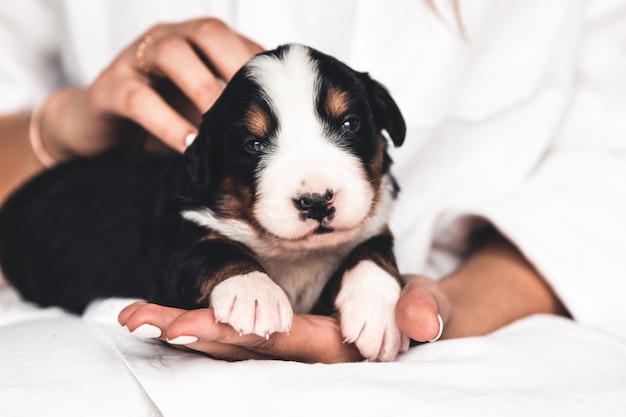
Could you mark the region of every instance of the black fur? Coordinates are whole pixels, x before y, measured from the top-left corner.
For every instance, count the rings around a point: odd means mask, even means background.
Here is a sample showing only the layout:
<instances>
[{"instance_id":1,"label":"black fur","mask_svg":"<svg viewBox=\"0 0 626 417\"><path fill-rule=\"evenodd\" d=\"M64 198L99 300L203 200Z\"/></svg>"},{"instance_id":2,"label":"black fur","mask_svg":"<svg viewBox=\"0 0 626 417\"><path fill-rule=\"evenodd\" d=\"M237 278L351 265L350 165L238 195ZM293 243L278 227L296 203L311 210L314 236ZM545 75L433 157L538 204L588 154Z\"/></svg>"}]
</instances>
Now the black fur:
<instances>
[{"instance_id":1,"label":"black fur","mask_svg":"<svg viewBox=\"0 0 626 417\"><path fill-rule=\"evenodd\" d=\"M251 270L263 270L261 265L250 250L242 244L221 239L204 240L208 230L183 219L179 214L183 209L206 207L219 211L223 196L221 185L226 178L254 196L254 173L259 162L259 157L244 150L244 143L250 135L242 121L252 101L272 115L270 136L280 125L254 83L248 78L244 67L231 81L218 101L204 117L199 136L183 156L131 156L76 160L63 164L36 177L11 196L0 210L0 265L5 276L26 298L44 306L58 305L75 312L81 312L91 300L107 297L137 297L164 304L189 308L207 305L199 302L202 289L214 274L230 263L237 263ZM316 51L311 51L323 73L332 73L332 82L349 90L368 119L362 120L364 131L386 131L398 147L404 139L405 125L399 110L385 89L366 75L356 73L341 63ZM375 154L373 144L356 135L348 139L348 149L368 164ZM391 238L384 237L370 244L394 266ZM390 160L385 151L384 171L388 170ZM352 266L359 255L355 254L346 261ZM284 48L266 53L280 55Z\"/></svg>"}]
</instances>

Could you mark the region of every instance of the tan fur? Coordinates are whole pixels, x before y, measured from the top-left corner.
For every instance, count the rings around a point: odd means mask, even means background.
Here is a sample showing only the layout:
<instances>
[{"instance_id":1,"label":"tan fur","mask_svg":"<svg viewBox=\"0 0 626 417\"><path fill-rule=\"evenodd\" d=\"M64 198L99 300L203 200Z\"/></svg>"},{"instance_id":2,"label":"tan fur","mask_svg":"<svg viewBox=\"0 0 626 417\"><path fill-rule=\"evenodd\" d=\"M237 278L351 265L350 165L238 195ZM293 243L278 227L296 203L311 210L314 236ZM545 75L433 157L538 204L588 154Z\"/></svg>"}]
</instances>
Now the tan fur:
<instances>
[{"instance_id":1,"label":"tan fur","mask_svg":"<svg viewBox=\"0 0 626 417\"><path fill-rule=\"evenodd\" d=\"M344 116L347 112L349 108L349 97L347 92L334 87L329 89L326 102L326 110L331 118L338 119Z\"/></svg>"},{"instance_id":2,"label":"tan fur","mask_svg":"<svg viewBox=\"0 0 626 417\"><path fill-rule=\"evenodd\" d=\"M226 178L220 186L222 193L223 191L222 198L219 204L219 210L222 218L235 219L242 219L251 222L253 218L252 212L253 198L248 188L234 184L231 178Z\"/></svg>"},{"instance_id":3,"label":"tan fur","mask_svg":"<svg viewBox=\"0 0 626 417\"><path fill-rule=\"evenodd\" d=\"M271 125L270 126L271 121L269 115L261 108L257 105L253 105L248 111L246 117L246 121L245 121L249 131L257 138L265 138L269 134Z\"/></svg>"},{"instance_id":4,"label":"tan fur","mask_svg":"<svg viewBox=\"0 0 626 417\"><path fill-rule=\"evenodd\" d=\"M376 154L371 163L366 169L367 176L374 192L372 203L372 207L369 215L372 216L376 210L376 208L381 199L381 187L383 179L383 173L382 175L384 153L386 148L385 139L381 137L377 144Z\"/></svg>"}]
</instances>

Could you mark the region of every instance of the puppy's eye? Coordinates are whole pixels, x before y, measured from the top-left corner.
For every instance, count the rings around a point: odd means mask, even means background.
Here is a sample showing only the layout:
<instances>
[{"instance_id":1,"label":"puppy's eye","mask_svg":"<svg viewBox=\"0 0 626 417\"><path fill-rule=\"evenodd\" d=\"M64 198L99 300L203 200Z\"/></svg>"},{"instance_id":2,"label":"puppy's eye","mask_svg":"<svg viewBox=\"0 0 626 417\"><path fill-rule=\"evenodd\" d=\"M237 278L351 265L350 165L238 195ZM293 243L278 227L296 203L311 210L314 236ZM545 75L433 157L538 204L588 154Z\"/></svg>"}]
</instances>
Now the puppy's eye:
<instances>
[{"instance_id":1,"label":"puppy's eye","mask_svg":"<svg viewBox=\"0 0 626 417\"><path fill-rule=\"evenodd\" d=\"M265 152L267 148L267 143L255 137L251 136L244 140L244 148L248 153L256 155Z\"/></svg>"},{"instance_id":2,"label":"puppy's eye","mask_svg":"<svg viewBox=\"0 0 626 417\"><path fill-rule=\"evenodd\" d=\"M356 133L360 127L360 119L356 117L352 116L349 116L343 121L340 129L342 133Z\"/></svg>"}]
</instances>

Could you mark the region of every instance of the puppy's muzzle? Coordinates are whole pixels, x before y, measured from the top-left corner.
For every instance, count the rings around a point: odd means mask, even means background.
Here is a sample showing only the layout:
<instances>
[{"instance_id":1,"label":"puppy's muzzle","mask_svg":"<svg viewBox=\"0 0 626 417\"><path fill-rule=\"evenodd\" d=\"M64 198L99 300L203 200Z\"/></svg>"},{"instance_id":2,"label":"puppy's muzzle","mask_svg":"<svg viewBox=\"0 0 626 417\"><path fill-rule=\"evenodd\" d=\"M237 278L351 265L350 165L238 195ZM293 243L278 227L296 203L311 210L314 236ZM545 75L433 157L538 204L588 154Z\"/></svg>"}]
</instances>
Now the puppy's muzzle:
<instances>
[{"instance_id":1,"label":"puppy's muzzle","mask_svg":"<svg viewBox=\"0 0 626 417\"><path fill-rule=\"evenodd\" d=\"M297 209L300 213L301 220L312 219L320 222L332 220L335 210L333 203L334 194L331 190L327 190L324 194L315 193L309 194L310 193L303 194L294 199L294 203Z\"/></svg>"}]
</instances>

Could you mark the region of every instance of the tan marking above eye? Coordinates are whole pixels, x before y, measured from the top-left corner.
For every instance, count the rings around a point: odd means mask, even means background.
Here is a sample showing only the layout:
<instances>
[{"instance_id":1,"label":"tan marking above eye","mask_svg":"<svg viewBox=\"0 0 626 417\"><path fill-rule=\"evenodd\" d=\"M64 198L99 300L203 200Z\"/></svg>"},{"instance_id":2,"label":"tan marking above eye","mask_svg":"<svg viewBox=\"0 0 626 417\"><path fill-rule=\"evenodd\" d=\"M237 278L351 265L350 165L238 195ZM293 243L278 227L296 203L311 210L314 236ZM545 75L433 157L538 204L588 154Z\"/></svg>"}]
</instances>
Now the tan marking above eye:
<instances>
[{"instance_id":1,"label":"tan marking above eye","mask_svg":"<svg viewBox=\"0 0 626 417\"><path fill-rule=\"evenodd\" d=\"M347 92L339 89L340 88L332 87L328 92L326 103L326 108L328 115L332 118L339 119L348 112L349 106L349 97Z\"/></svg>"},{"instance_id":2,"label":"tan marking above eye","mask_svg":"<svg viewBox=\"0 0 626 417\"><path fill-rule=\"evenodd\" d=\"M270 132L270 118L268 114L257 104L253 104L246 114L246 119L245 123L250 133L258 138L264 138L268 136Z\"/></svg>"}]
</instances>

